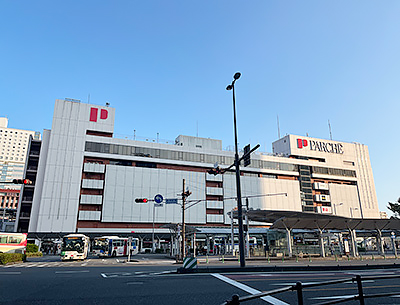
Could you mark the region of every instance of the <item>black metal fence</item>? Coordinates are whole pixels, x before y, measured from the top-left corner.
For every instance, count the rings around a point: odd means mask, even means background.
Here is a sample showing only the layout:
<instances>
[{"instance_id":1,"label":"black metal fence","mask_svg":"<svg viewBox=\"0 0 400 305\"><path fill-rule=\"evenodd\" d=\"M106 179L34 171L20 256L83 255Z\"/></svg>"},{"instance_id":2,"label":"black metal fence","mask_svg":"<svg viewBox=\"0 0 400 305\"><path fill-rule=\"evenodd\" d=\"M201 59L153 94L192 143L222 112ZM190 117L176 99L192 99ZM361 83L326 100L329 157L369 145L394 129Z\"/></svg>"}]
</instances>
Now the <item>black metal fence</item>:
<instances>
[{"instance_id":1,"label":"black metal fence","mask_svg":"<svg viewBox=\"0 0 400 305\"><path fill-rule=\"evenodd\" d=\"M221 305L237 305L243 302L277 294L291 291L297 293L297 305L304 305L303 289L312 287L332 285L350 282L357 285L358 294L351 296L346 296L333 300L316 304L314 305L325 305L342 303L353 300L358 301L361 305L365 305L365 299L384 297L400 295L400 291L394 292L375 294L365 294L363 291L363 281L374 280L379 280L400 278L400 275L374 276L365 276L357 275L354 277L327 281L315 283L309 283L303 284L299 281L294 285L289 286L242 297L241 298L237 295L233 295L231 300L227 301Z\"/></svg>"}]
</instances>

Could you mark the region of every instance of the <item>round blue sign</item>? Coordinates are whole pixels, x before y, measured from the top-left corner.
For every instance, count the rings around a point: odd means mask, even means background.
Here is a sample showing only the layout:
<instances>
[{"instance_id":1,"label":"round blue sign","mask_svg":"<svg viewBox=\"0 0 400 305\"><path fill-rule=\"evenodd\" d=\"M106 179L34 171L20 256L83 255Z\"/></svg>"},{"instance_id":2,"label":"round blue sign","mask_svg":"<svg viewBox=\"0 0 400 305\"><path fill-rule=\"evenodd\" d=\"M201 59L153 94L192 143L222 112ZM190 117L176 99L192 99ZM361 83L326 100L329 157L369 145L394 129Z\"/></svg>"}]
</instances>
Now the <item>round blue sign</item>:
<instances>
[{"instance_id":1,"label":"round blue sign","mask_svg":"<svg viewBox=\"0 0 400 305\"><path fill-rule=\"evenodd\" d=\"M157 203L162 203L163 201L163 196L161 194L157 194L154 198L154 201Z\"/></svg>"}]
</instances>

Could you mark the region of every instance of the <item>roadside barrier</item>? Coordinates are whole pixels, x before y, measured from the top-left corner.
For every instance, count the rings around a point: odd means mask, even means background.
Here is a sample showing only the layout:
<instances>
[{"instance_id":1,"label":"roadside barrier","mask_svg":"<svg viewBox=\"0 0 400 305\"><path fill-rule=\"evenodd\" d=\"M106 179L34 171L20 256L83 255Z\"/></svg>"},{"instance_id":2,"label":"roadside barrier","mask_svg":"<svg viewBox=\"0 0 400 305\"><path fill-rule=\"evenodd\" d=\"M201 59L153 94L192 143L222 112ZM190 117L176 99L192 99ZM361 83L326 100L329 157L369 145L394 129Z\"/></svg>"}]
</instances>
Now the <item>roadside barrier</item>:
<instances>
[{"instance_id":1,"label":"roadside barrier","mask_svg":"<svg viewBox=\"0 0 400 305\"><path fill-rule=\"evenodd\" d=\"M357 284L357 288L358 294L336 298L333 300L316 304L314 305L327 305L351 301L359 301L359 304L365 305L365 299L384 297L399 295L400 291L394 292L375 294L364 294L362 283L364 281L393 279L400 278L400 275L372 276L366 276L356 275L355 277L336 280L333 280L315 283L303 283L299 281L294 285L287 286L285 287L263 292L256 294L240 297L236 294L232 296L231 300L228 300L220 305L238 305L246 301L257 299L263 297L291 291L296 291L297 295L297 305L304 305L303 294L303 289L306 288L331 285L345 283L353 283Z\"/></svg>"},{"instance_id":2,"label":"roadside barrier","mask_svg":"<svg viewBox=\"0 0 400 305\"><path fill-rule=\"evenodd\" d=\"M193 257L185 257L183 261L183 268L186 269L192 269L197 268L197 258Z\"/></svg>"}]
</instances>

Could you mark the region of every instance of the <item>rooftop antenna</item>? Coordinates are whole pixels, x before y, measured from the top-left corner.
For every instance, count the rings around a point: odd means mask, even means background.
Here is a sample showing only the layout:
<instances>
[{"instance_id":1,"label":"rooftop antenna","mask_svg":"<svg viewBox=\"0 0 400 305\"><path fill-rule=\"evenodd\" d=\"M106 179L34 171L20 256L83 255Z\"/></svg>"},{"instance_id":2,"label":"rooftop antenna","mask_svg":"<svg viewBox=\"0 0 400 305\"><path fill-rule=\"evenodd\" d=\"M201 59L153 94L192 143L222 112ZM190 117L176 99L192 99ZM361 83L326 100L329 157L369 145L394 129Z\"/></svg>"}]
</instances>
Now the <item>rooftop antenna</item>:
<instances>
[{"instance_id":1,"label":"rooftop antenna","mask_svg":"<svg viewBox=\"0 0 400 305\"><path fill-rule=\"evenodd\" d=\"M136 129L134 129L134 140L136 140Z\"/></svg>"},{"instance_id":2,"label":"rooftop antenna","mask_svg":"<svg viewBox=\"0 0 400 305\"><path fill-rule=\"evenodd\" d=\"M331 127L329 119L328 118L328 123L330 136L330 140L332 140L332 136Z\"/></svg>"},{"instance_id":3,"label":"rooftop antenna","mask_svg":"<svg viewBox=\"0 0 400 305\"><path fill-rule=\"evenodd\" d=\"M280 136L280 130L279 121L279 117L277 114L277 123L278 135L278 139L282 138Z\"/></svg>"},{"instance_id":4,"label":"rooftop antenna","mask_svg":"<svg viewBox=\"0 0 400 305\"><path fill-rule=\"evenodd\" d=\"M88 105L90 102L90 92L88 95Z\"/></svg>"},{"instance_id":5,"label":"rooftop antenna","mask_svg":"<svg viewBox=\"0 0 400 305\"><path fill-rule=\"evenodd\" d=\"M106 107L107 107L111 104L108 102L105 103Z\"/></svg>"},{"instance_id":6,"label":"rooftop antenna","mask_svg":"<svg viewBox=\"0 0 400 305\"><path fill-rule=\"evenodd\" d=\"M196 122L197 126L197 130L196 137L199 137L198 130L198 121Z\"/></svg>"},{"instance_id":7,"label":"rooftop antenna","mask_svg":"<svg viewBox=\"0 0 400 305\"><path fill-rule=\"evenodd\" d=\"M157 143L159 143L159 133L157 131Z\"/></svg>"}]
</instances>

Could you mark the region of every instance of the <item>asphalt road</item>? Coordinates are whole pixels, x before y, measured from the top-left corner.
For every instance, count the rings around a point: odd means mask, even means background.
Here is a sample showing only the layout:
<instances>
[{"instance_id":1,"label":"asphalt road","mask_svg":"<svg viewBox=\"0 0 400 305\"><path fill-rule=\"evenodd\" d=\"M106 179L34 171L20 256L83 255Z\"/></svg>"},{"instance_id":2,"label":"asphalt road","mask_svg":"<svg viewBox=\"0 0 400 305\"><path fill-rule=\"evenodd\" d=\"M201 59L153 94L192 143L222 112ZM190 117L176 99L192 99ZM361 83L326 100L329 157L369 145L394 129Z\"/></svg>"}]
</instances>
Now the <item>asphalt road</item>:
<instances>
[{"instance_id":1,"label":"asphalt road","mask_svg":"<svg viewBox=\"0 0 400 305\"><path fill-rule=\"evenodd\" d=\"M171 260L165 260L160 257L156 260L137 256L134 263L123 263L124 258L120 259L104 259L90 258L89 260L76 262L61 262L58 257L50 257L38 258L25 263L0 267L0 304L86 304L172 304L176 305L191 304L221 304L235 294L242 296L254 294L261 291L269 290L291 285L300 280L304 283L316 282L351 277L356 274L367 275L400 275L400 270L396 269L352 271L313 272L245 273L226 273L176 274L177 265ZM345 283L332 286L307 288L303 291L305 304L315 304L345 295L349 296L357 293L356 285L352 283ZM370 280L364 283L364 290L365 294L398 291L400 296L400 278L389 280ZM278 305L297 304L295 292L287 292L271 297L250 301L242 304L274 304ZM366 304L400 304L400 297L387 297L385 298L366 300ZM345 304L358 304L358 302L352 301Z\"/></svg>"}]
</instances>

